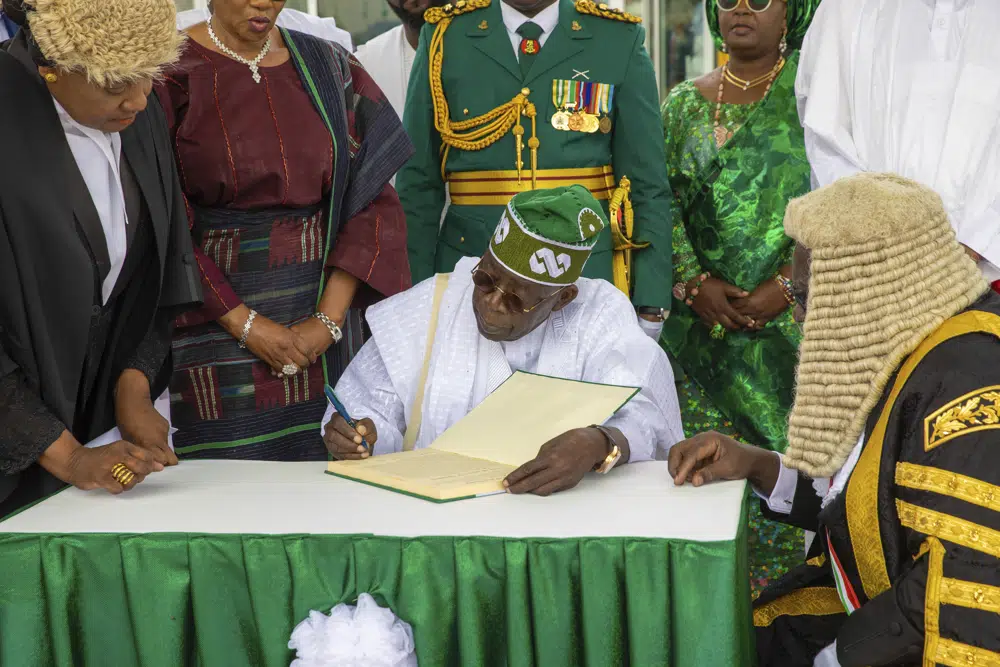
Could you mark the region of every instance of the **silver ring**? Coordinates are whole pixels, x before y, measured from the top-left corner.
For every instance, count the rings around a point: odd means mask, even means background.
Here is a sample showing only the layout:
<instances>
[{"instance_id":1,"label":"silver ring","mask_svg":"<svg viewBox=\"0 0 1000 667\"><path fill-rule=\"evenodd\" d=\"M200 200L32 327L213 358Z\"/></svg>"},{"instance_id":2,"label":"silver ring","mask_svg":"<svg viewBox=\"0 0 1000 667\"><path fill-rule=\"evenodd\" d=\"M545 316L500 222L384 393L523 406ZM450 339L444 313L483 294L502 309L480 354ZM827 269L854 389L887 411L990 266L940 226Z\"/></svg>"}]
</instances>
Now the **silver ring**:
<instances>
[{"instance_id":1,"label":"silver ring","mask_svg":"<svg viewBox=\"0 0 1000 667\"><path fill-rule=\"evenodd\" d=\"M286 364L282 369L282 374L285 376L293 376L299 373L301 369L297 365L293 364Z\"/></svg>"}]
</instances>

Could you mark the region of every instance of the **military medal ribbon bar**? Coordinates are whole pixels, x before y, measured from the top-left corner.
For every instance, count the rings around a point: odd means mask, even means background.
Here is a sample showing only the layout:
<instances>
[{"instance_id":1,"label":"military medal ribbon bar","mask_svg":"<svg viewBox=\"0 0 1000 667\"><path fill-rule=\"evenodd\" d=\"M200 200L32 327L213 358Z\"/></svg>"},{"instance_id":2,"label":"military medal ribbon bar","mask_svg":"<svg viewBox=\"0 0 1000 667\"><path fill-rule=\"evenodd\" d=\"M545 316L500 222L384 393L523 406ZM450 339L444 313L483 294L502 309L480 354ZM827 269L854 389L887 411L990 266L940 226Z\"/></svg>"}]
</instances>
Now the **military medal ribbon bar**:
<instances>
[{"instance_id":1,"label":"military medal ribbon bar","mask_svg":"<svg viewBox=\"0 0 1000 667\"><path fill-rule=\"evenodd\" d=\"M555 110L551 120L552 127L561 131L572 131L588 133L595 133L599 131L606 134L611 132L612 126L610 115L614 94L615 85L573 80L553 80L552 99Z\"/></svg>"}]
</instances>

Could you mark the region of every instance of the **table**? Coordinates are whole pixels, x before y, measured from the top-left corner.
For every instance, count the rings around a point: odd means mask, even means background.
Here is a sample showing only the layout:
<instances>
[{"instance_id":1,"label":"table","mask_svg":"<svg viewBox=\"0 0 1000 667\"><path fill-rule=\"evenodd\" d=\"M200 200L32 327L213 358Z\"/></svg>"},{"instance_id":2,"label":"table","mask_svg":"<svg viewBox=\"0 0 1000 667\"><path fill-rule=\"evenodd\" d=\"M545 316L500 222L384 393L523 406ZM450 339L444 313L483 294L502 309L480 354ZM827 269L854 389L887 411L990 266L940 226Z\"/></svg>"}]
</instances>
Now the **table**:
<instances>
[{"instance_id":1,"label":"table","mask_svg":"<svg viewBox=\"0 0 1000 667\"><path fill-rule=\"evenodd\" d=\"M674 488L663 462L631 464L602 477L588 476L577 489L547 498L501 495L440 505L325 475L323 463L189 461L155 476L122 497L68 489L0 523L0 665L15 667L49 666L238 667L243 665L287 667L294 656L286 646L292 629L312 608L323 612L366 591L412 625L420 666L602 667L731 666L753 664L743 483Z\"/></svg>"}]
</instances>

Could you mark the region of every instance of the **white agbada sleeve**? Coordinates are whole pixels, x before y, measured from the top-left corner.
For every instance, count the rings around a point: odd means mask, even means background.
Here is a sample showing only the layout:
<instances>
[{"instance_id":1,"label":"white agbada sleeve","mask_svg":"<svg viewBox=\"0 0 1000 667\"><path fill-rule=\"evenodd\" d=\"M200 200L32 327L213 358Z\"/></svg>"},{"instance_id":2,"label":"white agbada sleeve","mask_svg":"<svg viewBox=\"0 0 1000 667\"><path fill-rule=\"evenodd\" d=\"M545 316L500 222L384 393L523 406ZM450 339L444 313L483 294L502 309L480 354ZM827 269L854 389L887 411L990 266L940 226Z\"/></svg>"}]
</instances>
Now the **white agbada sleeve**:
<instances>
[{"instance_id":1,"label":"white agbada sleeve","mask_svg":"<svg viewBox=\"0 0 1000 667\"><path fill-rule=\"evenodd\" d=\"M391 381L390 376L374 339L366 342L341 376L336 388L337 396L354 419L369 418L376 425L377 441L374 447L377 454L384 454L402 451L403 435L405 428L404 406ZM321 433L325 433L326 427L336 412L329 404L321 426Z\"/></svg>"},{"instance_id":2,"label":"white agbada sleeve","mask_svg":"<svg viewBox=\"0 0 1000 667\"><path fill-rule=\"evenodd\" d=\"M613 417L606 422L607 426L619 429L628 440L632 462L665 459L670 448L684 437L673 372L665 352L643 330L638 323L631 303L621 292L605 281L591 280L579 283L581 290L577 300L581 305L580 323L567 325L578 328L577 354L586 357L580 379L584 381L624 386L640 387L640 392ZM542 361L539 369L543 374L558 375Z\"/></svg>"},{"instance_id":3,"label":"white agbada sleeve","mask_svg":"<svg viewBox=\"0 0 1000 667\"><path fill-rule=\"evenodd\" d=\"M802 46L796 86L799 116L804 129L805 147L812 171L812 185L814 189L828 185L843 177L852 175L865 170L854 136L852 120L852 101L853 83L851 41L853 37L849 17L859 10L859 4L851 0L821 3L818 8Z\"/></svg>"}]
</instances>

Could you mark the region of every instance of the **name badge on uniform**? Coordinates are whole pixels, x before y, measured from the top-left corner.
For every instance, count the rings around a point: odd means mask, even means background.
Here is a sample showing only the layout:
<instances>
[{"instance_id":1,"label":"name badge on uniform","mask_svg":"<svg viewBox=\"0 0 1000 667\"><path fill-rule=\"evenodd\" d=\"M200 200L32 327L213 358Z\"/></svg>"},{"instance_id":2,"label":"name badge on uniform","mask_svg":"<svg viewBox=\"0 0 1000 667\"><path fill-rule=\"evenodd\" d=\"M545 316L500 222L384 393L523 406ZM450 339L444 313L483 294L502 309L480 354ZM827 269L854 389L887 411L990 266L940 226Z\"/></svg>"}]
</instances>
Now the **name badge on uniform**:
<instances>
[{"instance_id":1,"label":"name badge on uniform","mask_svg":"<svg viewBox=\"0 0 1000 667\"><path fill-rule=\"evenodd\" d=\"M552 101L556 111L552 117L551 124L555 130L591 133L601 132L608 135L612 129L611 113L615 86L611 84L573 80L554 80L552 88Z\"/></svg>"}]
</instances>

